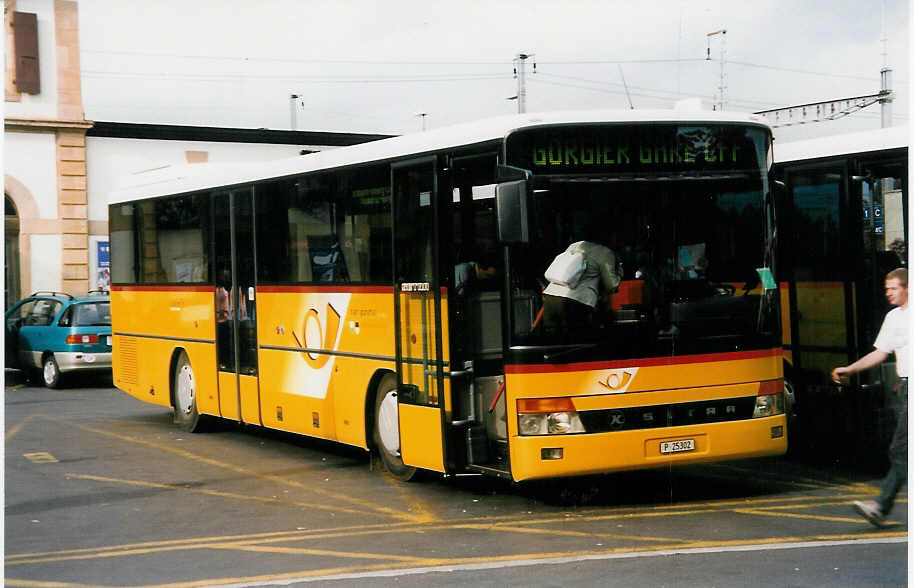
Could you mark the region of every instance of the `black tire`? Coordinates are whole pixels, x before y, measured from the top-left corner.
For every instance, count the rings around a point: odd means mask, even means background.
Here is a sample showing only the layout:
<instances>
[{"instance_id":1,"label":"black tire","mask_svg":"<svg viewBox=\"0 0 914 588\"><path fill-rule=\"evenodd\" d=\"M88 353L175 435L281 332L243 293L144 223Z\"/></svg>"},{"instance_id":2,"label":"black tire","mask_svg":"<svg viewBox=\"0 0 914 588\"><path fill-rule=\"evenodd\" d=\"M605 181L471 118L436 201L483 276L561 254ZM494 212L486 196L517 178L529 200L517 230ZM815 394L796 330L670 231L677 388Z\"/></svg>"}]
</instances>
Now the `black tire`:
<instances>
[{"instance_id":1,"label":"black tire","mask_svg":"<svg viewBox=\"0 0 914 588\"><path fill-rule=\"evenodd\" d=\"M41 380L47 388L57 389L60 385L61 379L61 375L59 367L53 354L49 353L42 360Z\"/></svg>"},{"instance_id":2,"label":"black tire","mask_svg":"<svg viewBox=\"0 0 914 588\"><path fill-rule=\"evenodd\" d=\"M201 432L203 421L197 409L196 400L196 389L194 373L185 351L181 351L177 359L173 376L172 395L174 410L174 421L183 430L189 432Z\"/></svg>"},{"instance_id":3,"label":"black tire","mask_svg":"<svg viewBox=\"0 0 914 588\"><path fill-rule=\"evenodd\" d=\"M399 481L410 481L416 474L416 468L404 464L400 454L398 415L396 392L397 382L395 374L387 374L380 380L375 397L373 437L374 444L384 466Z\"/></svg>"}]
</instances>

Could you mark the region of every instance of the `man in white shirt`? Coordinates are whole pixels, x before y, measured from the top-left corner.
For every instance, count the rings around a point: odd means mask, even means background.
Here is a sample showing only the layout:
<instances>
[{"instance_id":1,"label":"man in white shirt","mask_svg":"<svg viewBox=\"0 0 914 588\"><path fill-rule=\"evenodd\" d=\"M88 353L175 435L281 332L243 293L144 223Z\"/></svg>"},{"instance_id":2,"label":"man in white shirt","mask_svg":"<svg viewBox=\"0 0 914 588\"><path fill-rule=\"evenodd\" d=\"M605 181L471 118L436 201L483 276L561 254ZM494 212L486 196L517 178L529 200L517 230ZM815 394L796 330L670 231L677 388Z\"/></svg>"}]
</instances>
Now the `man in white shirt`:
<instances>
[{"instance_id":1,"label":"man in white shirt","mask_svg":"<svg viewBox=\"0 0 914 588\"><path fill-rule=\"evenodd\" d=\"M842 377L871 368L883 362L894 352L896 359L896 369L899 380L897 389L898 399L896 406L897 423L889 450L890 470L880 485L882 494L874 501L854 501L855 510L873 524L879 527L885 526L885 518L892 509L897 493L906 482L907 470L907 387L912 358L911 316L908 309L907 271L904 267L888 272L885 283L885 293L888 300L895 307L887 314L874 344L875 349L849 366L837 367L832 370L831 379L839 384Z\"/></svg>"}]
</instances>

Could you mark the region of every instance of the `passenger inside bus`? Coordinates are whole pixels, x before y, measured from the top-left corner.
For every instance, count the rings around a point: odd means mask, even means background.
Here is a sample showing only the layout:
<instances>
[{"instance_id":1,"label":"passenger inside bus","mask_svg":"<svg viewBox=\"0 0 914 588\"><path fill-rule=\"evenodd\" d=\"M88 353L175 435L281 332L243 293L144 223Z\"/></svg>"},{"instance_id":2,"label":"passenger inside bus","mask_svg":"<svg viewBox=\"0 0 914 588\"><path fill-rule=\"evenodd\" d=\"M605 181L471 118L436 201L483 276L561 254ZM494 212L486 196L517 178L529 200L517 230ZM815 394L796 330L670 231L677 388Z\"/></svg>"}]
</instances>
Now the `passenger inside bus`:
<instances>
[{"instance_id":1,"label":"passenger inside bus","mask_svg":"<svg viewBox=\"0 0 914 588\"><path fill-rule=\"evenodd\" d=\"M311 268L314 281L323 282L331 282L348 281L348 274L343 254L338 240L335 235L309 235L308 239L310 250Z\"/></svg>"},{"instance_id":2,"label":"passenger inside bus","mask_svg":"<svg viewBox=\"0 0 914 588\"><path fill-rule=\"evenodd\" d=\"M483 253L478 256L478 261L463 261L455 264L454 291L457 296L465 296L475 289L494 289L498 287L498 283L494 279L498 274L492 253Z\"/></svg>"},{"instance_id":3,"label":"passenger inside bus","mask_svg":"<svg viewBox=\"0 0 914 588\"><path fill-rule=\"evenodd\" d=\"M544 314L544 327L547 334L562 340L570 337L578 341L593 338L593 314L600 300L606 300L607 296L618 288L622 278L617 271L615 253L607 247L590 240L582 240L570 244L564 253L580 256L583 260L583 273L573 283L569 282L550 281L543 294Z\"/></svg>"}]
</instances>

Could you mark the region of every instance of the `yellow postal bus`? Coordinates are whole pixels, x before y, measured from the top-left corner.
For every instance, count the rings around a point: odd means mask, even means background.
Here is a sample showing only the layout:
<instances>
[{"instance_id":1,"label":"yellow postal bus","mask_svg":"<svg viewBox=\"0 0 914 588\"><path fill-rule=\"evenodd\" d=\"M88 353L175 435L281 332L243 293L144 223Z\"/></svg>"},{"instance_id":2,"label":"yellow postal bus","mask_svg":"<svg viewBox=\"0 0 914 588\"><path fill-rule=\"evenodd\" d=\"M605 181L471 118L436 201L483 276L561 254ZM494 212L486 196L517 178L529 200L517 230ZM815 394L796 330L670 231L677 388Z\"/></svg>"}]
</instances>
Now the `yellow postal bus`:
<instances>
[{"instance_id":1,"label":"yellow postal bus","mask_svg":"<svg viewBox=\"0 0 914 588\"><path fill-rule=\"evenodd\" d=\"M140 400L174 408L176 422L191 432L214 417L318 437L377 451L392 474L408 480L418 468L444 473L479 472L522 480L782 454L787 448L779 306L773 267L773 211L769 180L771 132L755 117L709 112L594 112L515 115L250 166L203 164L143 174L113 195L110 202L114 384ZM599 293L584 322L557 329L544 310L545 269L569 244L586 239L610 249L618 285Z\"/></svg>"}]
</instances>

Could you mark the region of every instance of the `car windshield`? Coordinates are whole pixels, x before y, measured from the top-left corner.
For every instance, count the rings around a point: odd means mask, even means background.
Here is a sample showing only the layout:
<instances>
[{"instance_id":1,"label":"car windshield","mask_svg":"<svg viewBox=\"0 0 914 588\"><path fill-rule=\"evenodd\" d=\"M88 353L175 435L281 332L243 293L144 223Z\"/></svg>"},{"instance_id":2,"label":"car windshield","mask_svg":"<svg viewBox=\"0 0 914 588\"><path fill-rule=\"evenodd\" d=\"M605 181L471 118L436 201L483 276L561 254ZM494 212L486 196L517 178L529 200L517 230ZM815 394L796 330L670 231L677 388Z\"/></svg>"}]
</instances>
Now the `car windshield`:
<instances>
[{"instance_id":1,"label":"car windshield","mask_svg":"<svg viewBox=\"0 0 914 588\"><path fill-rule=\"evenodd\" d=\"M81 303L74 305L72 312L72 326L111 326L111 321L110 302L95 302Z\"/></svg>"}]
</instances>

